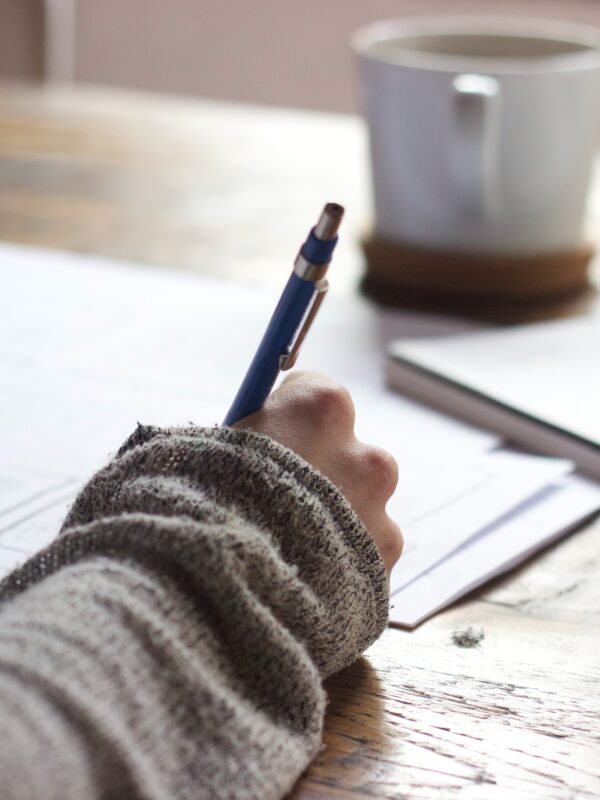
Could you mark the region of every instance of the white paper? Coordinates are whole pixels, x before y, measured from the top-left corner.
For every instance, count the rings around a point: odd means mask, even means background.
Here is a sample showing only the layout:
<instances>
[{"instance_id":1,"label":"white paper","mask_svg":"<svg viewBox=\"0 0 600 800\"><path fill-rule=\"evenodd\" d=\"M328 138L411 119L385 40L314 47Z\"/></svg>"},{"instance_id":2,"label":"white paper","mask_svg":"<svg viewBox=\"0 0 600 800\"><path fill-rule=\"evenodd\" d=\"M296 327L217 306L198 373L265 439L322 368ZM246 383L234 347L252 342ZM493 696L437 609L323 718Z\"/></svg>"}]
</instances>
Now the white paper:
<instances>
[{"instance_id":1,"label":"white paper","mask_svg":"<svg viewBox=\"0 0 600 800\"><path fill-rule=\"evenodd\" d=\"M2 498L0 510L0 527L2 523L2 518L11 512L31 503L39 498L43 498L70 485L74 481L65 475L43 471L38 469L23 466L12 463L0 463L0 497Z\"/></svg>"},{"instance_id":2,"label":"white paper","mask_svg":"<svg viewBox=\"0 0 600 800\"><path fill-rule=\"evenodd\" d=\"M62 493L46 499L45 503L38 502L32 503L28 509L21 509L19 514L15 513L8 522L3 516L0 526L0 576L26 561L28 557L51 543L58 533L69 507L74 499L74 493Z\"/></svg>"},{"instance_id":3,"label":"white paper","mask_svg":"<svg viewBox=\"0 0 600 800\"><path fill-rule=\"evenodd\" d=\"M414 627L425 619L492 578L514 567L542 548L564 535L600 509L600 486L577 476L570 476L559 484L549 487L528 504L490 528L408 586L392 595L390 603L390 622L406 627Z\"/></svg>"},{"instance_id":4,"label":"white paper","mask_svg":"<svg viewBox=\"0 0 600 800\"><path fill-rule=\"evenodd\" d=\"M417 517L410 518L404 527L405 549L402 558L393 571L390 583L393 592L409 584L430 568L441 561L483 529L514 509L572 470L572 464L568 461L502 452L495 452L479 457L473 464L476 476L470 485L448 497L433 493L429 506ZM387 509L392 517L399 517L402 510L395 496ZM443 482L444 478L436 476L436 464L430 464L429 481Z\"/></svg>"}]
</instances>

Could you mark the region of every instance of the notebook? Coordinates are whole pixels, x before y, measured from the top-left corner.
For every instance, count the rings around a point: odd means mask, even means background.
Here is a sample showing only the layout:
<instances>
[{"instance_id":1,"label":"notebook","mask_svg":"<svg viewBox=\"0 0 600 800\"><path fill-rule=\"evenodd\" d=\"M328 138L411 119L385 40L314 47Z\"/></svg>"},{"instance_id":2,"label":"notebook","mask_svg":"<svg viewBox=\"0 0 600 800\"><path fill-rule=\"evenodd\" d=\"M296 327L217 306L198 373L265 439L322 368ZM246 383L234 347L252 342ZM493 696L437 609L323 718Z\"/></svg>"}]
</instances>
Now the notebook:
<instances>
[{"instance_id":1,"label":"notebook","mask_svg":"<svg viewBox=\"0 0 600 800\"><path fill-rule=\"evenodd\" d=\"M387 377L389 385L402 393L452 415L492 431L508 440L538 452L573 460L581 472L600 479L600 316L592 316L574 320L534 324L506 329L456 335L452 337L392 342L388 351Z\"/></svg>"}]
</instances>

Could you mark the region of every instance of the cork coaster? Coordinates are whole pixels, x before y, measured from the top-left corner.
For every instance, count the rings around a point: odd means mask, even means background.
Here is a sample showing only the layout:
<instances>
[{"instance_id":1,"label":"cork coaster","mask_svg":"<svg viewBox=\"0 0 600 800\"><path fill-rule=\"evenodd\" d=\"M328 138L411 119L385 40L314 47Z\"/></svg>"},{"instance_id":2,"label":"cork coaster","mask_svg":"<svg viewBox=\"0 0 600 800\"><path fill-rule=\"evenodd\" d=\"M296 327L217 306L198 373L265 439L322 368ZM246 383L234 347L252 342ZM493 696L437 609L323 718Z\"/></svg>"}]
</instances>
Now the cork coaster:
<instances>
[{"instance_id":1,"label":"cork coaster","mask_svg":"<svg viewBox=\"0 0 600 800\"><path fill-rule=\"evenodd\" d=\"M589 243L571 251L520 256L449 252L422 249L374 237L363 239L363 247L367 261L367 271L362 284L363 291L383 304L437 310L489 319L502 317L504 311L517 311L520 319L539 318L557 315L553 310L594 293L587 273L595 248Z\"/></svg>"}]
</instances>

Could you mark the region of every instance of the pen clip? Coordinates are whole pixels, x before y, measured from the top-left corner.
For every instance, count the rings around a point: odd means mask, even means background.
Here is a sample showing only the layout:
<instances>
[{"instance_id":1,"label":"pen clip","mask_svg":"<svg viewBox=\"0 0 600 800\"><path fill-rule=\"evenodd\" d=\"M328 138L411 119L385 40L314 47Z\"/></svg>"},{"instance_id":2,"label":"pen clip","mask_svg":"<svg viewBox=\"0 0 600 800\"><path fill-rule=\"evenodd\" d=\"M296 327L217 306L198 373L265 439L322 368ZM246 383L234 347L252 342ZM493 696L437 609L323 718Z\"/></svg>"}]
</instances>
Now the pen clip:
<instances>
[{"instance_id":1,"label":"pen clip","mask_svg":"<svg viewBox=\"0 0 600 800\"><path fill-rule=\"evenodd\" d=\"M321 304L329 288L327 280L323 278L315 282L316 293L313 300L304 322L289 352L280 356L279 361L280 370L285 371L293 367L298 357L301 345L311 326L315 318Z\"/></svg>"}]
</instances>

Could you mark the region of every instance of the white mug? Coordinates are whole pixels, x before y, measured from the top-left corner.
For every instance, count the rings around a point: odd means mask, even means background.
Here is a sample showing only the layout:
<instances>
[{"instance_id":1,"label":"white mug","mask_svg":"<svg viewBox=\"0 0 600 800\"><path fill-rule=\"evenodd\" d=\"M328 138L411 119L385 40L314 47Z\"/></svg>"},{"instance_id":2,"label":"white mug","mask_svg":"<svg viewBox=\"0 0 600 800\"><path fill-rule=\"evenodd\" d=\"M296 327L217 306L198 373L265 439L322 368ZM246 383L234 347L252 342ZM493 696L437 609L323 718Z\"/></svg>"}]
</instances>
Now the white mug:
<instances>
[{"instance_id":1,"label":"white mug","mask_svg":"<svg viewBox=\"0 0 600 800\"><path fill-rule=\"evenodd\" d=\"M377 22L353 35L353 45L358 58L370 135L377 236L430 249L502 254L526 254L567 250L583 243L585 210L594 159L600 135L600 30L588 26L543 20L523 20L482 17L448 17Z\"/></svg>"}]
</instances>

